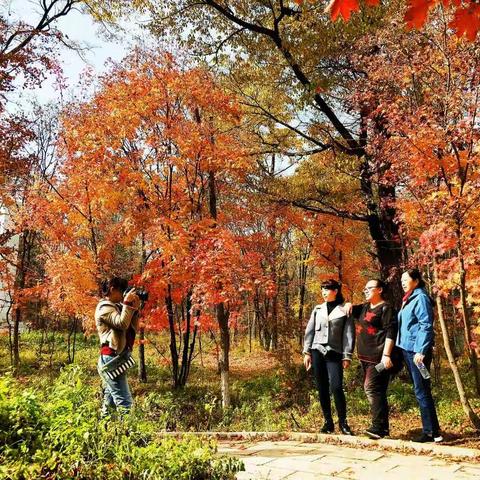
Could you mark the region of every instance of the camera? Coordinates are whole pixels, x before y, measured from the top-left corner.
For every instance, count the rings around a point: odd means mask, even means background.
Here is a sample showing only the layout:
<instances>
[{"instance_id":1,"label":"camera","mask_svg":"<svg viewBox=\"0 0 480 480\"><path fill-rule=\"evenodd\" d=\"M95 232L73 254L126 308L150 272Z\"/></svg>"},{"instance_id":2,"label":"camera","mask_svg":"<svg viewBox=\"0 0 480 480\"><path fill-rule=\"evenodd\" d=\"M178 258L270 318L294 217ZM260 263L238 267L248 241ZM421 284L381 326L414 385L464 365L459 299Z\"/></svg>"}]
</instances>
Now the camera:
<instances>
[{"instance_id":1,"label":"camera","mask_svg":"<svg viewBox=\"0 0 480 480\"><path fill-rule=\"evenodd\" d=\"M147 291L141 287L139 287L129 286L124 292L124 296L129 292L132 290L135 290L134 294L135 293L144 304L148 299L149 295Z\"/></svg>"}]
</instances>

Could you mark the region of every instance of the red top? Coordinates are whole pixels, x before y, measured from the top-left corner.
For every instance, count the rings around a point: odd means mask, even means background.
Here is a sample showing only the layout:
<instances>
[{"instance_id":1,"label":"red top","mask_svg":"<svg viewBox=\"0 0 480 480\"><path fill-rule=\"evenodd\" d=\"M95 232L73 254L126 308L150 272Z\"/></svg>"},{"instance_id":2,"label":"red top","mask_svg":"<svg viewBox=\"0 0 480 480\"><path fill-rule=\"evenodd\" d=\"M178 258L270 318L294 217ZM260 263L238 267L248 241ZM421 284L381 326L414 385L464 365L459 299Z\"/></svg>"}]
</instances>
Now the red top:
<instances>
[{"instance_id":1,"label":"red top","mask_svg":"<svg viewBox=\"0 0 480 480\"><path fill-rule=\"evenodd\" d=\"M111 348L108 346L102 346L100 350L100 354L103 355L116 355L116 351Z\"/></svg>"}]
</instances>

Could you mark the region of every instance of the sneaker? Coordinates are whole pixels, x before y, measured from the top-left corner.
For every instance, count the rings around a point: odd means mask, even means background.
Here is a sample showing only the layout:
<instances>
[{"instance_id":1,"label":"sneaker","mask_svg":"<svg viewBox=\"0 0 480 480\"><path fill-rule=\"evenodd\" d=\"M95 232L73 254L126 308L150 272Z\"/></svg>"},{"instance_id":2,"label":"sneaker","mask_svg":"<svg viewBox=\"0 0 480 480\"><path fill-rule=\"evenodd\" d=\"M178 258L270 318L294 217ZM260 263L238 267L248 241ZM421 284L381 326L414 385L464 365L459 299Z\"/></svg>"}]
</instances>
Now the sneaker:
<instances>
[{"instance_id":1,"label":"sneaker","mask_svg":"<svg viewBox=\"0 0 480 480\"><path fill-rule=\"evenodd\" d=\"M442 436L438 434L434 435L425 433L423 433L417 438L413 440L416 442L423 443L432 442L436 443L440 443L444 440Z\"/></svg>"},{"instance_id":2,"label":"sneaker","mask_svg":"<svg viewBox=\"0 0 480 480\"><path fill-rule=\"evenodd\" d=\"M366 430L365 429L365 433L369 438L377 440L382 438L386 436L387 434L385 431L377 429L373 427Z\"/></svg>"},{"instance_id":3,"label":"sneaker","mask_svg":"<svg viewBox=\"0 0 480 480\"><path fill-rule=\"evenodd\" d=\"M332 423L326 422L321 429L320 432L323 433L327 434L328 433L333 433L334 431L334 424Z\"/></svg>"},{"instance_id":4,"label":"sneaker","mask_svg":"<svg viewBox=\"0 0 480 480\"><path fill-rule=\"evenodd\" d=\"M347 422L346 421L344 422L340 422L339 425L340 431L343 433L341 434L347 435L354 436L354 434L351 429Z\"/></svg>"}]
</instances>

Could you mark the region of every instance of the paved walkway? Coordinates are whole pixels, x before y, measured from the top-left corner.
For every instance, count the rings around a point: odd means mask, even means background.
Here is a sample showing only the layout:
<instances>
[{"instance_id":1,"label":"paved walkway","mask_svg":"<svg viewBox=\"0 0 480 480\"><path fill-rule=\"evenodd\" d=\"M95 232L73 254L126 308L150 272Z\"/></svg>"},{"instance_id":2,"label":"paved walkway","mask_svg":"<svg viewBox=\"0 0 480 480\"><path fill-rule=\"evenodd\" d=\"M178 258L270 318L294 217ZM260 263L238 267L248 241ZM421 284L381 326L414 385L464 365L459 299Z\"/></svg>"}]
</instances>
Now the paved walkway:
<instances>
[{"instance_id":1,"label":"paved walkway","mask_svg":"<svg viewBox=\"0 0 480 480\"><path fill-rule=\"evenodd\" d=\"M295 480L327 479L392 480L480 480L480 464L466 461L455 461L444 456L438 456L414 454L402 454L394 452L323 443L305 443L297 441L240 441L224 440L219 442L219 452L238 457L244 461L246 471L237 475L238 480L254 479L267 480L278 480L282 479Z\"/></svg>"}]
</instances>

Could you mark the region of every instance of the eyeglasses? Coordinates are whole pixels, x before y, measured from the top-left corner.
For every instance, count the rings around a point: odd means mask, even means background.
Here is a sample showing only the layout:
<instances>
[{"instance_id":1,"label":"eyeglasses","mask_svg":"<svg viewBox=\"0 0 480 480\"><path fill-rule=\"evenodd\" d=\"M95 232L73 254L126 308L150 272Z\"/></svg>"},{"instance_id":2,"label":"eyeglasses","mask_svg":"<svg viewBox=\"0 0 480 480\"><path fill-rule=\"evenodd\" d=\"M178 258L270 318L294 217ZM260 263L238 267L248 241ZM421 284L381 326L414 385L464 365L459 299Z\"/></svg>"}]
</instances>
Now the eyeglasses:
<instances>
[{"instance_id":1,"label":"eyeglasses","mask_svg":"<svg viewBox=\"0 0 480 480\"><path fill-rule=\"evenodd\" d=\"M380 288L377 286L372 286L368 287L365 287L363 290L363 292L368 292L377 288Z\"/></svg>"}]
</instances>

